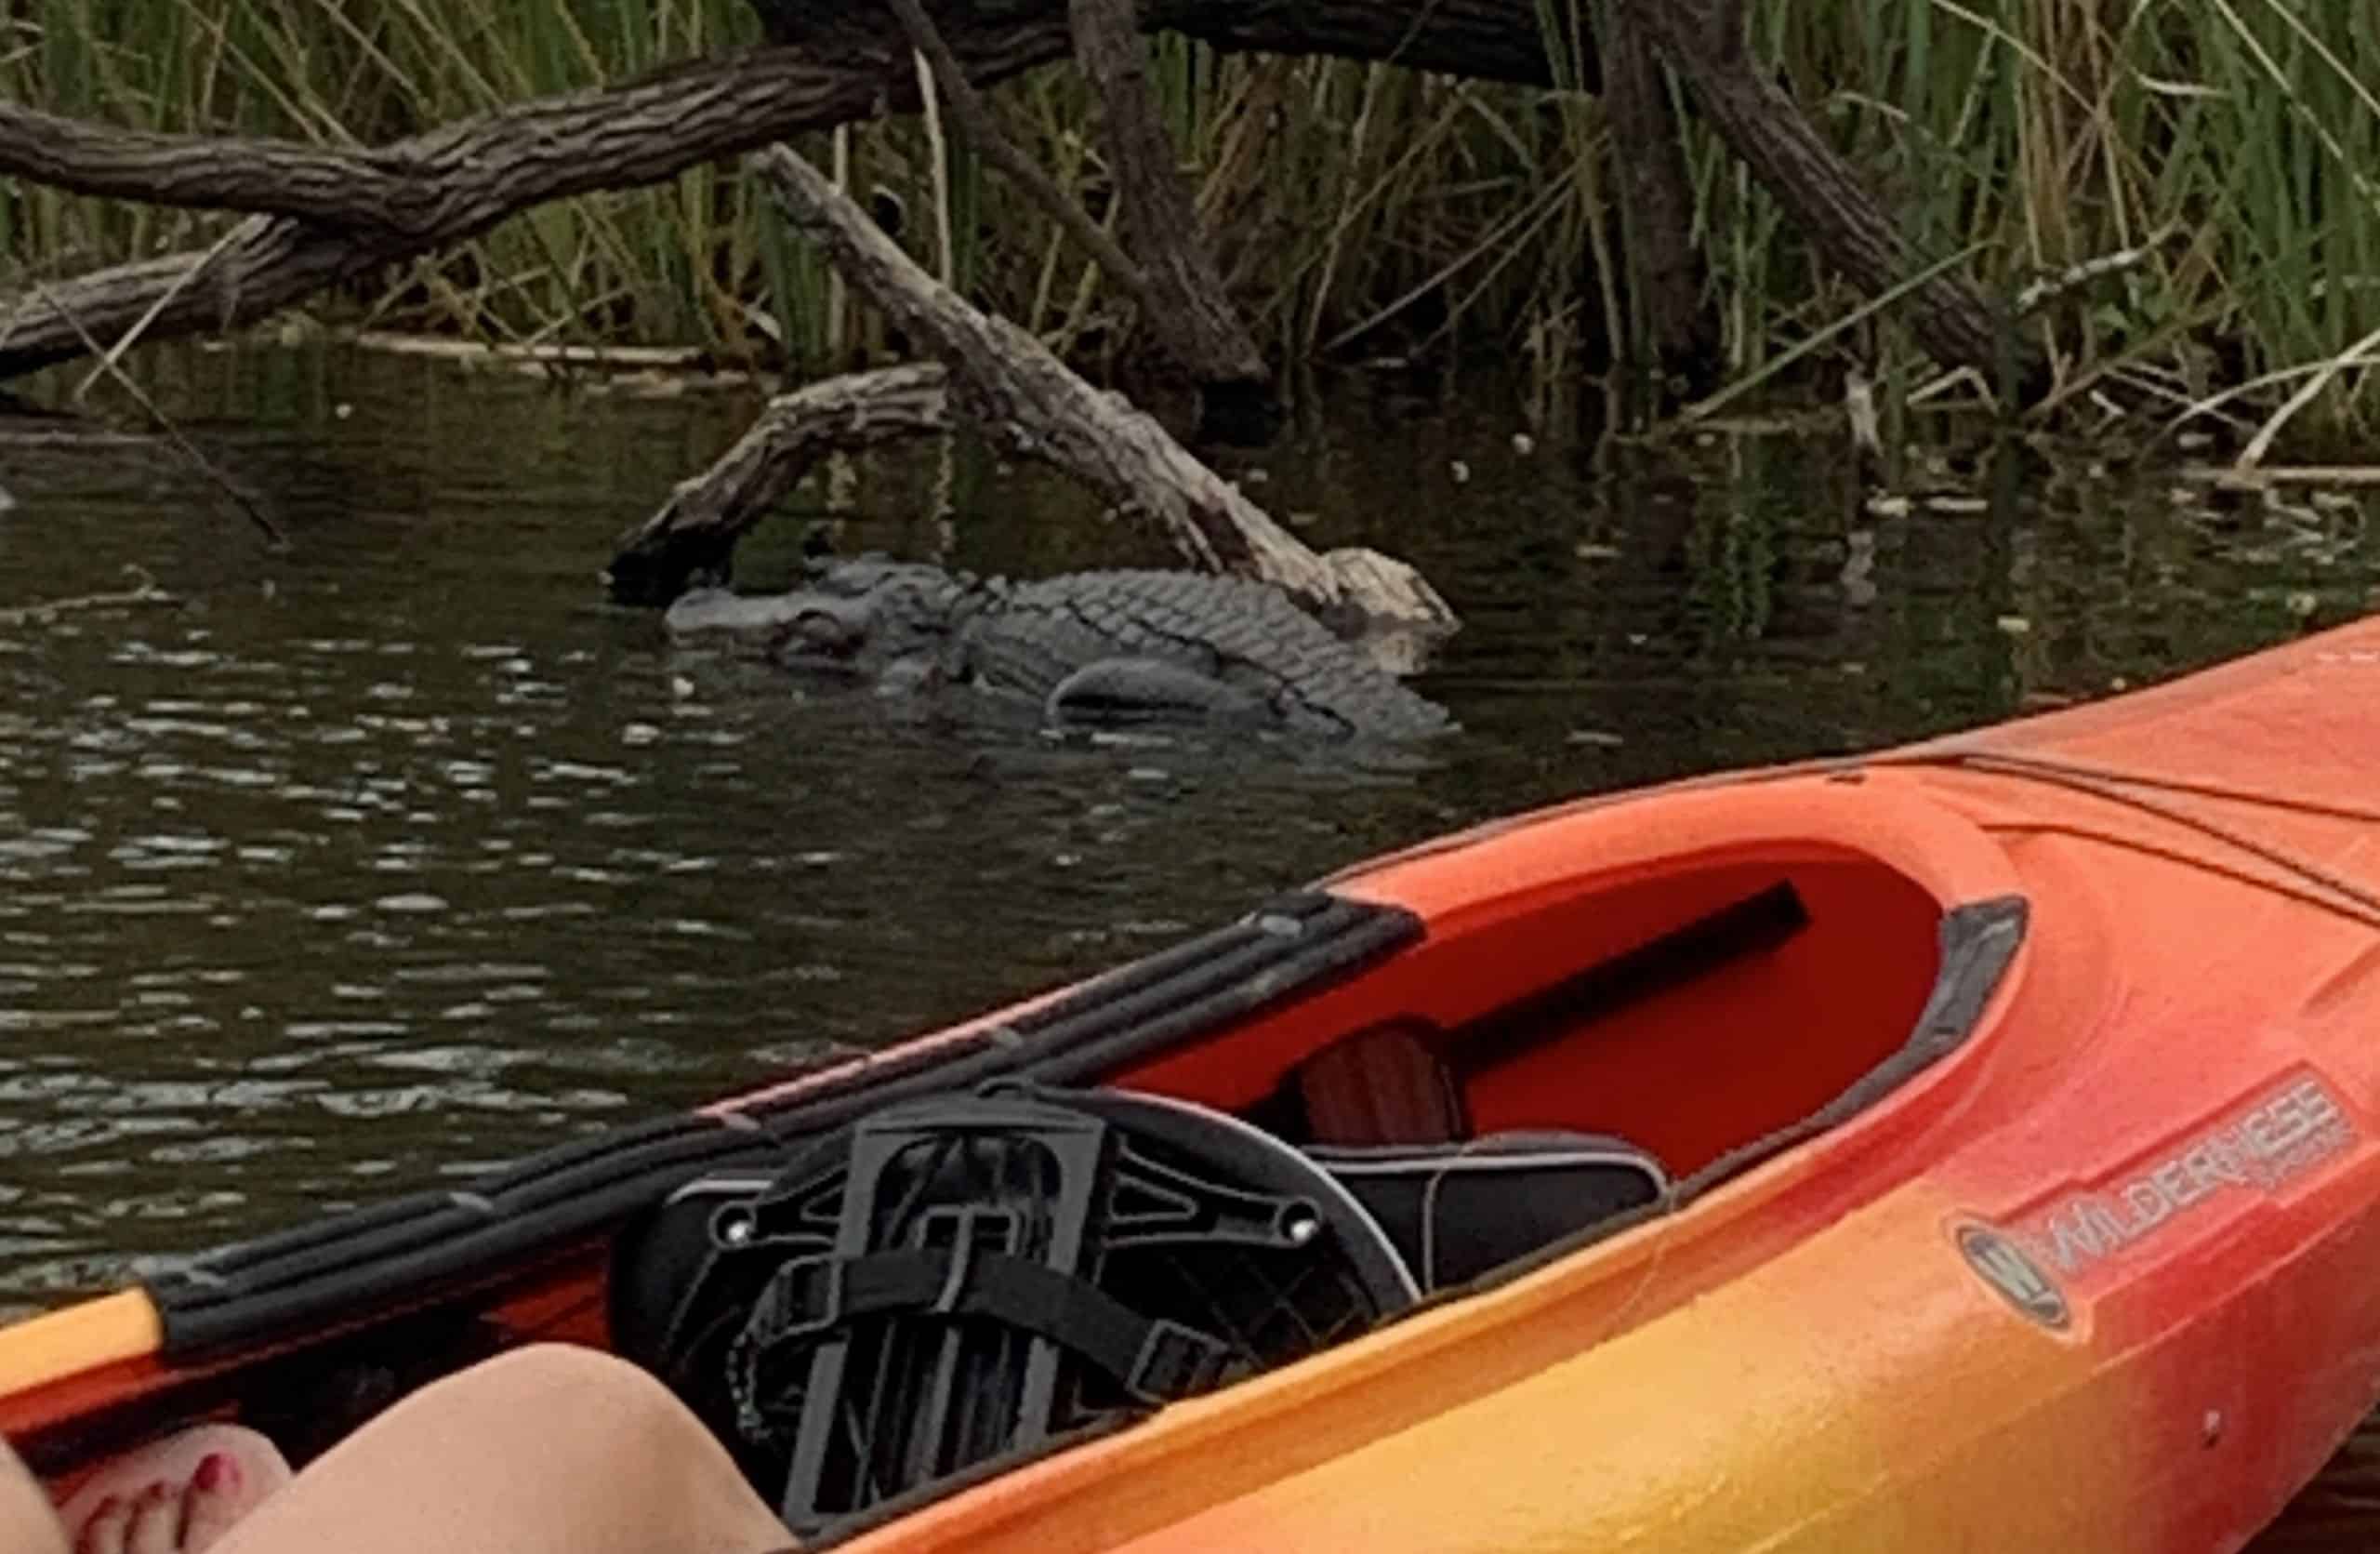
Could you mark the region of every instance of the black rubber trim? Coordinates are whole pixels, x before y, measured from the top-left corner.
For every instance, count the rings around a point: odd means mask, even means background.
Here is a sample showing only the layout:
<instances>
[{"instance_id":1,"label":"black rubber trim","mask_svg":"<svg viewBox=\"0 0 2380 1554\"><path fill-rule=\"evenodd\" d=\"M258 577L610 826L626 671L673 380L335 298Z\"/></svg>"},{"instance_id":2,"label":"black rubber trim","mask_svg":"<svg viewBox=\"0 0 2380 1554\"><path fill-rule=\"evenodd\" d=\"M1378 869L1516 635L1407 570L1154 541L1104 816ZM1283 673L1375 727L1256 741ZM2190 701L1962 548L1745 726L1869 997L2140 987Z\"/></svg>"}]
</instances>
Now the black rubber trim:
<instances>
[{"instance_id":1,"label":"black rubber trim","mask_svg":"<svg viewBox=\"0 0 2380 1554\"><path fill-rule=\"evenodd\" d=\"M793 1099L723 1113L669 1116L563 1145L484 1175L456 1190L415 1193L210 1252L142 1279L164 1321L164 1356L172 1361L276 1340L325 1324L361 1322L482 1287L515 1269L583 1242L710 1172L782 1164L787 1149L887 1103L1014 1076L1064 1084L1085 1083L1238 1021L1259 1009L1312 996L1423 936L1424 923L1409 910L1300 891L1229 924L1107 973L1009 1023L919 1052L892 1052Z\"/></svg>"}]
</instances>

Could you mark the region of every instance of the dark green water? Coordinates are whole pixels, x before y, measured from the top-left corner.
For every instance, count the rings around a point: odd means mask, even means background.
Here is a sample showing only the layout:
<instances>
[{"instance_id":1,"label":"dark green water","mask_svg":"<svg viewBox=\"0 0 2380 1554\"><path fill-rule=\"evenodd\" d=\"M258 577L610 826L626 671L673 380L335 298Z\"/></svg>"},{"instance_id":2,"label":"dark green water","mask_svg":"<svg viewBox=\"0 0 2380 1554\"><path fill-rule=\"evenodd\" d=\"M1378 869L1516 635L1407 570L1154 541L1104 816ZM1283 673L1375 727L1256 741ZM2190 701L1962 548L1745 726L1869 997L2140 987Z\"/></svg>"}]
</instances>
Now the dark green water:
<instances>
[{"instance_id":1,"label":"dark green water","mask_svg":"<svg viewBox=\"0 0 2380 1554\"><path fill-rule=\"evenodd\" d=\"M1341 384L1264 459L1257 498L1323 543L1369 542L1419 563L1469 622L1424 682L1469 727L1426 757L1392 763L1215 740L1062 744L959 708L804 690L760 668L671 647L653 616L606 606L595 579L614 537L736 433L749 402L716 393L635 398L370 354L191 353L149 364L160 396L291 535L278 555L164 445L0 424L0 608L122 587L127 563L147 568L176 602L0 620L0 1311L93 1288L132 1255L241 1235L748 1082L827 1043L875 1043L1144 950L1358 857L1509 808L1714 766L1873 746L2173 673L2366 608L2380 569L2355 508L2215 504L2170 476L2031 461L1941 478L1982 509L1867 518L1836 445L1721 437L1668 458L1513 446L1516 418L1490 385L1431 393ZM1024 573L1163 555L1052 482L920 444L856 469L840 540ZM747 583L783 575L800 525L782 520L746 553Z\"/></svg>"}]
</instances>

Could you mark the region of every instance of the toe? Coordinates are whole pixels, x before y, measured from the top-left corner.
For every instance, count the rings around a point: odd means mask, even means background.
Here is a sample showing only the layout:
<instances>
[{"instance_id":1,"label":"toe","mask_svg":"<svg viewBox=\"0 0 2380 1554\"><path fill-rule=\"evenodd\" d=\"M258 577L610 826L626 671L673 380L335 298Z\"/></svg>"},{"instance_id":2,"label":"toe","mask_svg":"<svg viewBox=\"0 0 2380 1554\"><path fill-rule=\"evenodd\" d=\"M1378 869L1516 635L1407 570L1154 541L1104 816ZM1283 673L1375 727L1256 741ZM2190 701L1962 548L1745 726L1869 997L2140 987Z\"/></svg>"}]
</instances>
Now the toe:
<instances>
[{"instance_id":1,"label":"toe","mask_svg":"<svg viewBox=\"0 0 2380 1554\"><path fill-rule=\"evenodd\" d=\"M203 1460L183 1494L181 1554L199 1554L227 1533L247 1507L244 1493L245 1486L237 1460L227 1453L217 1453Z\"/></svg>"},{"instance_id":2,"label":"toe","mask_svg":"<svg viewBox=\"0 0 2380 1554\"><path fill-rule=\"evenodd\" d=\"M125 1554L126 1534L132 1512L132 1501L125 1497L111 1495L99 1502L83 1521L76 1536L74 1554Z\"/></svg>"},{"instance_id":3,"label":"toe","mask_svg":"<svg viewBox=\"0 0 2380 1554\"><path fill-rule=\"evenodd\" d=\"M180 1545L182 1494L162 1483L150 1484L134 1501L124 1544L125 1554L177 1554Z\"/></svg>"}]
</instances>

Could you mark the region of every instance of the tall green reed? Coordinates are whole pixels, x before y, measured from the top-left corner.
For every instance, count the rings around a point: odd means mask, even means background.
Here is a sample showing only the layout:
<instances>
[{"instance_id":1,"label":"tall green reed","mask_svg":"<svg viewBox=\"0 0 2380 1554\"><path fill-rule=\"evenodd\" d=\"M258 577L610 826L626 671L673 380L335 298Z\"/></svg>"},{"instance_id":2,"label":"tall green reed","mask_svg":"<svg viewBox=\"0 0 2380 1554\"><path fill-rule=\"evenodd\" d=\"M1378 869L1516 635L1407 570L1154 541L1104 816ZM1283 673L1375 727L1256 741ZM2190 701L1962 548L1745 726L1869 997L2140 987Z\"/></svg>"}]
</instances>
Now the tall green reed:
<instances>
[{"instance_id":1,"label":"tall green reed","mask_svg":"<svg viewBox=\"0 0 2380 1554\"><path fill-rule=\"evenodd\" d=\"M2248 426L2380 326L2380 26L2371 7L2268 0L1841 0L1752 8L1754 60L1780 75L1932 255L1972 251L1966 272L1997 295L2084 272L2023 325L2053 355L2063 405L2122 405L2155 418L2225 414ZM1584 73L1601 0L1540 0L1559 80L1550 91L1464 82L1363 62L1223 56L1174 36L1156 42L1153 75L1232 286L1276 358L1480 353L1527 362L1541 387L1631 352L1608 130ZM41 0L0 32L0 92L62 112L128 124L370 143L512 100L753 42L758 30L742 0ZM523 215L456 251L416 262L345 311L377 324L505 340L676 342L824 365L833 344L831 278L801 244L787 242L758 191L725 168L692 170L664 188L588 197ZM1757 374L1861 306L1739 163L1689 113L1680 133L1695 201L1693 233L1732 371ZM1130 311L1040 211L955 142L945 152L955 279L965 292L1096 360L1129 340ZM0 256L53 273L208 241L223 218L83 200L21 185L0 193ZM1092 103L1066 70L1048 69L995 94L1005 126L1092 210L1112 215ZM937 160L916 121L863 126L848 137L851 186L905 212L903 241L933 261ZM1790 364L1805 375L1857 348L1900 394L1935 375L1886 313ZM2380 418L2372 365L2350 359L2297 419L2307 442L2339 439ZM825 135L800 148L826 162Z\"/></svg>"}]
</instances>

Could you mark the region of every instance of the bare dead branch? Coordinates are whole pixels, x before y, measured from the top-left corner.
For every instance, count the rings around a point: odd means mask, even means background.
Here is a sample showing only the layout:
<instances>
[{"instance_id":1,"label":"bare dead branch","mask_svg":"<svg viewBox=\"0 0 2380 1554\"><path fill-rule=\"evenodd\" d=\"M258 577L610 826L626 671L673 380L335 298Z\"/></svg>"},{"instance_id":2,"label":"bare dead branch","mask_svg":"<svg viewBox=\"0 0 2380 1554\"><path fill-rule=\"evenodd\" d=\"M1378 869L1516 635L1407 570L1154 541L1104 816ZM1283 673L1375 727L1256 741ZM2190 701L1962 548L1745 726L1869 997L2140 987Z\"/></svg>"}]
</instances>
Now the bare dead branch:
<instances>
[{"instance_id":1,"label":"bare dead branch","mask_svg":"<svg viewBox=\"0 0 2380 1554\"><path fill-rule=\"evenodd\" d=\"M1606 8L1604 39L1605 106L1615 144L1615 168L1624 197L1618 203L1633 312L1641 328L1648 364L1697 379L1716 355L1716 316L1702 303L1700 272L1691 249L1694 201L1683 139L1651 39L1639 28L1632 7L1615 4Z\"/></svg>"},{"instance_id":2,"label":"bare dead branch","mask_svg":"<svg viewBox=\"0 0 2380 1554\"><path fill-rule=\"evenodd\" d=\"M622 535L606 575L613 595L626 604L665 604L699 577L723 580L736 542L800 484L821 459L836 450L859 450L886 441L951 431L957 424L945 367L929 362L835 377L773 397L743 437L705 472L681 483L658 512Z\"/></svg>"},{"instance_id":3,"label":"bare dead branch","mask_svg":"<svg viewBox=\"0 0 2380 1554\"><path fill-rule=\"evenodd\" d=\"M1453 614L1410 566L1376 554L1329 560L1316 554L1178 444L1153 418L1087 384L1023 328L973 309L922 271L824 176L785 146L776 146L750 159L797 226L902 331L943 358L962 412L984 432L1069 472L1118 509L1145 517L1196 568L1266 579L1327 615L1355 614L1446 628Z\"/></svg>"},{"instance_id":4,"label":"bare dead branch","mask_svg":"<svg viewBox=\"0 0 2380 1554\"><path fill-rule=\"evenodd\" d=\"M213 464L184 435L139 384L122 372L70 312L60 309L81 336L89 353L99 355L119 383L154 426L190 463L219 488L251 521L275 549L285 547L285 537L246 493ZM36 281L36 290L48 298L47 286ZM54 298L49 298L54 308L59 306Z\"/></svg>"},{"instance_id":5,"label":"bare dead branch","mask_svg":"<svg viewBox=\"0 0 2380 1554\"><path fill-rule=\"evenodd\" d=\"M290 216L338 229L434 231L436 209L424 206L425 181L398 163L399 151L350 152L279 139L221 138L107 127L0 100L0 172L80 193L160 205Z\"/></svg>"}]
</instances>

